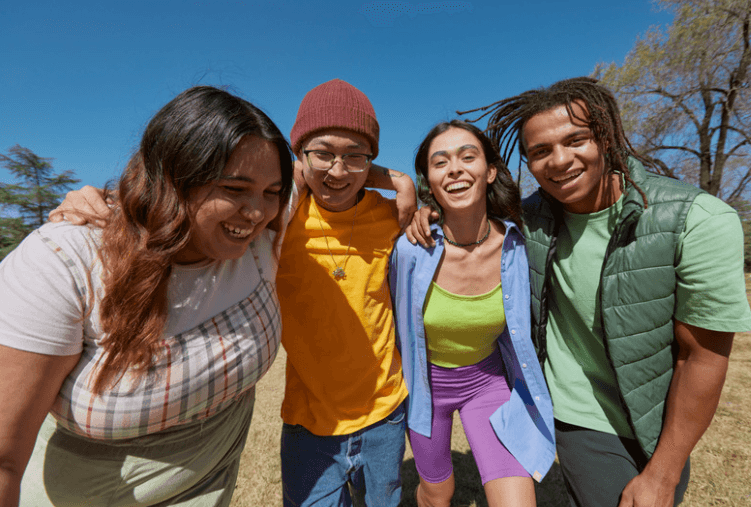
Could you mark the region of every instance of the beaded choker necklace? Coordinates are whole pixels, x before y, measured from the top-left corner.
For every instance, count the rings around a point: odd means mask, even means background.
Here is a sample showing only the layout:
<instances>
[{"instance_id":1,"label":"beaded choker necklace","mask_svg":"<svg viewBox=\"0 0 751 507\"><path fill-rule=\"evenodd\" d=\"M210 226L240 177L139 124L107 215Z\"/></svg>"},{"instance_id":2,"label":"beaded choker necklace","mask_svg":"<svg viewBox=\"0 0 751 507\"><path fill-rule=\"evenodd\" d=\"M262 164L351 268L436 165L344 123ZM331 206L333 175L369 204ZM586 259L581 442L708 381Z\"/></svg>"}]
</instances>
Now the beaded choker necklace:
<instances>
[{"instance_id":1,"label":"beaded choker necklace","mask_svg":"<svg viewBox=\"0 0 751 507\"><path fill-rule=\"evenodd\" d=\"M459 243L452 240L447 236L444 229L444 239L452 245L459 247L467 247L481 244L488 239L491 227L488 218L488 226L487 231L484 236L480 239L474 242L468 243Z\"/></svg>"}]
</instances>

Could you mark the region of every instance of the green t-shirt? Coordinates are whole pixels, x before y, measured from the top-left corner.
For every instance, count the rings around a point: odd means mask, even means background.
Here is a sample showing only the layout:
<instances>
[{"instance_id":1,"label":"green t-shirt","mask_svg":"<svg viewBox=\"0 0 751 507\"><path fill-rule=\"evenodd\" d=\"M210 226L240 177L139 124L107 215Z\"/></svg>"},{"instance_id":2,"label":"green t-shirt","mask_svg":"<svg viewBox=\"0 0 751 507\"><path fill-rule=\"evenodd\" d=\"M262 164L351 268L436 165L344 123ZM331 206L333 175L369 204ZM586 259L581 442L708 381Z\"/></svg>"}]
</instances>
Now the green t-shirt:
<instances>
[{"instance_id":1,"label":"green t-shirt","mask_svg":"<svg viewBox=\"0 0 751 507\"><path fill-rule=\"evenodd\" d=\"M622 199L609 208L592 214L565 213L554 258L547 340L548 360L545 365L545 373L551 393L556 420L629 438L633 437L619 399L614 372L606 356L601 327L600 278L606 248L622 209ZM740 222L735 211L722 201L707 194L700 194L689 209L683 232L678 239L676 272L677 278L675 319L710 330L733 332L751 330L751 311L746 297L743 270L743 236Z\"/></svg>"}]
</instances>

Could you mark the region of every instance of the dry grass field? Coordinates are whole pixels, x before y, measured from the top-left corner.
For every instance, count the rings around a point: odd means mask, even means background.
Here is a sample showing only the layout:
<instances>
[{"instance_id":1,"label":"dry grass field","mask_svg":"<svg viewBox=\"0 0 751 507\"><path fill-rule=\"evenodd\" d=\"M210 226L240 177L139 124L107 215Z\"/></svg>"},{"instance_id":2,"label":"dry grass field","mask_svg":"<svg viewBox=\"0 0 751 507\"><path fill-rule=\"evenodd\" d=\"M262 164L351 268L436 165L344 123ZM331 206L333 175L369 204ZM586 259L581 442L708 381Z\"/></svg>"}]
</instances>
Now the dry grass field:
<instances>
[{"instance_id":1,"label":"dry grass field","mask_svg":"<svg viewBox=\"0 0 751 507\"><path fill-rule=\"evenodd\" d=\"M717 413L711 426L692 454L692 469L691 480L683 506L692 507L724 506L731 507L751 507L751 410L748 405L751 394L751 333L743 333L736 336L726 383ZM285 356L282 351L271 370L258 385L255 412L244 454L232 507L260 507L281 505L281 488L279 454L279 444L281 427L280 408L283 393ZM455 422L453 441L453 459L457 480L457 490L453 500L456 506L487 507L475 464L458 418ZM542 483L537 485L537 506L542 507L565 507L563 485L557 463ZM416 507L412 497L418 478L408 446L402 469L404 483L402 507ZM747 289L751 293L751 278L747 276Z\"/></svg>"}]
</instances>

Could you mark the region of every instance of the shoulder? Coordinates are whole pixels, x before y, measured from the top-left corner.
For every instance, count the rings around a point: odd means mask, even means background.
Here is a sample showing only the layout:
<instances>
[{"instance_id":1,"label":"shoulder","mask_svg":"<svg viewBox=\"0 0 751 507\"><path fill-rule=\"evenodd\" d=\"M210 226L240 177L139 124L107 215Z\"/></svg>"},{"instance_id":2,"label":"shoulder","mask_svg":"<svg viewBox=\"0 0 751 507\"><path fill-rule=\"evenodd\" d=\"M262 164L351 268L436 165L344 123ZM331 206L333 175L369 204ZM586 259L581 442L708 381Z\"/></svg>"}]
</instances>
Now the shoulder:
<instances>
[{"instance_id":1,"label":"shoulder","mask_svg":"<svg viewBox=\"0 0 751 507\"><path fill-rule=\"evenodd\" d=\"M706 193L701 193L694 200L689 208L684 227L681 241L685 241L687 236L701 235L707 237L714 237L720 240L720 244L715 246L726 245L735 237L742 241L743 234L741 222L736 210L718 198Z\"/></svg>"},{"instance_id":2,"label":"shoulder","mask_svg":"<svg viewBox=\"0 0 751 507\"><path fill-rule=\"evenodd\" d=\"M538 189L537 191L522 200L522 206L523 218L525 222L534 221L549 221L553 220L553 213L551 209L550 202L542 194Z\"/></svg>"},{"instance_id":3,"label":"shoulder","mask_svg":"<svg viewBox=\"0 0 751 507\"><path fill-rule=\"evenodd\" d=\"M365 194L358 204L357 215L358 221L362 225L366 225L373 228L373 236L381 236L387 239L389 243L389 249L393 246L394 241L400 231L398 220L398 213L395 200L386 198L377 191L365 189Z\"/></svg>"},{"instance_id":4,"label":"shoulder","mask_svg":"<svg viewBox=\"0 0 751 507\"><path fill-rule=\"evenodd\" d=\"M365 189L365 195L361 201L361 203L367 210L382 213L388 216L393 216L396 220L396 200L387 198L375 190Z\"/></svg>"},{"instance_id":5,"label":"shoulder","mask_svg":"<svg viewBox=\"0 0 751 507\"><path fill-rule=\"evenodd\" d=\"M729 205L720 199L707 193L702 192L696 197L692 203L689 213L699 216L715 216L728 215L737 217L737 212Z\"/></svg>"},{"instance_id":6,"label":"shoulder","mask_svg":"<svg viewBox=\"0 0 751 507\"><path fill-rule=\"evenodd\" d=\"M497 220L497 222L503 225L505 238L504 241L504 249L515 249L517 248L526 249L526 238L523 229L511 220Z\"/></svg>"},{"instance_id":7,"label":"shoulder","mask_svg":"<svg viewBox=\"0 0 751 507\"><path fill-rule=\"evenodd\" d=\"M555 214L551 208L550 203L538 190L531 195L522 200L522 205L523 233L529 239L536 235L547 236L552 234L553 228L555 221Z\"/></svg>"},{"instance_id":8,"label":"shoulder","mask_svg":"<svg viewBox=\"0 0 751 507\"><path fill-rule=\"evenodd\" d=\"M252 242L244 257L251 255L255 257L258 267L264 278L273 281L275 278L278 266L278 260L280 253L281 244L277 244L275 249L275 241L278 233L268 229L266 229Z\"/></svg>"},{"instance_id":9,"label":"shoulder","mask_svg":"<svg viewBox=\"0 0 751 507\"><path fill-rule=\"evenodd\" d=\"M71 268L73 264L89 266L97 260L97 252L100 244L101 230L93 227L72 225L66 222L60 223L48 223L29 234L13 253L28 262L46 262L56 258L62 259Z\"/></svg>"},{"instance_id":10,"label":"shoulder","mask_svg":"<svg viewBox=\"0 0 751 507\"><path fill-rule=\"evenodd\" d=\"M649 198L665 201L686 200L694 199L694 198L706 192L688 183L669 177L652 173L647 173L643 181L639 185L647 194Z\"/></svg>"},{"instance_id":11,"label":"shoulder","mask_svg":"<svg viewBox=\"0 0 751 507\"><path fill-rule=\"evenodd\" d=\"M540 210L543 206L544 200L538 189L532 194L522 199L522 208L525 213L532 212Z\"/></svg>"},{"instance_id":12,"label":"shoulder","mask_svg":"<svg viewBox=\"0 0 751 507\"><path fill-rule=\"evenodd\" d=\"M394 257L401 261L408 261L412 259L419 262L422 259L426 259L436 255L440 255L443 249L437 243L435 247L426 248L419 244L412 244L403 233L396 242L394 249ZM435 240L441 237L440 227L434 224L431 227L433 239Z\"/></svg>"}]
</instances>

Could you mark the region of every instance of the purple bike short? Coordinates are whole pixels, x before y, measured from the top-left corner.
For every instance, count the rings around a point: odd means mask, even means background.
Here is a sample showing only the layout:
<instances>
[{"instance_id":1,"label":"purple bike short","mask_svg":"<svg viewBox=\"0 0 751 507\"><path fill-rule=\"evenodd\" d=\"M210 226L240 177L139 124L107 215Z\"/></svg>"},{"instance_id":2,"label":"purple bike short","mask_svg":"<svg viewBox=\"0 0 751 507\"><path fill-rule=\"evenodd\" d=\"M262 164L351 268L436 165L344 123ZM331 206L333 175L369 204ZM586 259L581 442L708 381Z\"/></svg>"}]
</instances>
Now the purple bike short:
<instances>
[{"instance_id":1,"label":"purple bike short","mask_svg":"<svg viewBox=\"0 0 751 507\"><path fill-rule=\"evenodd\" d=\"M451 459L451 437L453 413L458 410L472 452L480 474L483 485L494 479L516 476L529 477L527 472L503 445L496 435L488 419L498 408L510 398L510 391L503 375L504 370L500 354L497 350L477 364L455 368L446 368L430 364L433 416L431 438L426 437L411 430L408 432L417 470L422 479L431 483L439 483L448 479L453 471Z\"/></svg>"}]
</instances>

